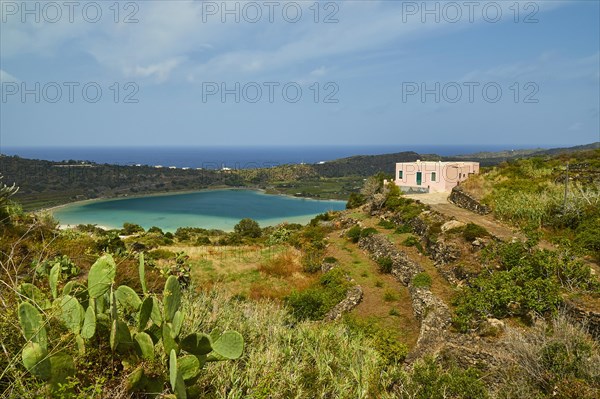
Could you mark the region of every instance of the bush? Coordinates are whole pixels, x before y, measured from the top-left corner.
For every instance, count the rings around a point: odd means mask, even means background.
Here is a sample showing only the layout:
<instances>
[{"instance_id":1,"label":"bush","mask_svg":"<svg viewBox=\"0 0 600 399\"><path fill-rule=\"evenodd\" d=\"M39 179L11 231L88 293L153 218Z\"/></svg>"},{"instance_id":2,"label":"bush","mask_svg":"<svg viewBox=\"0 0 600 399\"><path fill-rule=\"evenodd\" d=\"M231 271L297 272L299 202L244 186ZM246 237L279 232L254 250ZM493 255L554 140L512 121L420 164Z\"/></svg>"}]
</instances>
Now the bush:
<instances>
[{"instance_id":1,"label":"bush","mask_svg":"<svg viewBox=\"0 0 600 399\"><path fill-rule=\"evenodd\" d=\"M144 231L143 227L137 224L129 223L125 222L122 229L121 230L121 234L126 235L133 235L139 233L143 233Z\"/></svg>"},{"instance_id":2,"label":"bush","mask_svg":"<svg viewBox=\"0 0 600 399\"><path fill-rule=\"evenodd\" d=\"M357 243L361 237L361 233L362 229L357 225L356 225L351 228L350 228L346 234L346 235L353 243Z\"/></svg>"},{"instance_id":3,"label":"bush","mask_svg":"<svg viewBox=\"0 0 600 399\"><path fill-rule=\"evenodd\" d=\"M403 245L407 246L408 247L416 247L423 254L424 250L420 241L416 236L412 235L410 235L403 241Z\"/></svg>"},{"instance_id":4,"label":"bush","mask_svg":"<svg viewBox=\"0 0 600 399\"><path fill-rule=\"evenodd\" d=\"M323 261L323 249L313 248L309 247L309 248L305 250L301 259L302 270L307 273L315 273L321 270L321 268Z\"/></svg>"},{"instance_id":5,"label":"bush","mask_svg":"<svg viewBox=\"0 0 600 399\"><path fill-rule=\"evenodd\" d=\"M487 273L483 273L469 282L469 286L456 297L455 302L457 306L455 324L460 331L467 331L476 321L489 316L500 318L510 316L523 316L531 312L541 314L554 313L562 301L560 293L561 287L570 290L597 291L600 286L597 278L591 274L589 266L566 255L551 251L535 249L525 242L502 243L485 255L493 263Z\"/></svg>"},{"instance_id":6,"label":"bush","mask_svg":"<svg viewBox=\"0 0 600 399\"><path fill-rule=\"evenodd\" d=\"M377 224L380 226L386 229L393 229L397 226L393 222L383 219Z\"/></svg>"},{"instance_id":7,"label":"bush","mask_svg":"<svg viewBox=\"0 0 600 399\"><path fill-rule=\"evenodd\" d=\"M378 231L374 228L370 227L362 230L360 234L360 238L369 237L367 236L373 235L378 233Z\"/></svg>"},{"instance_id":8,"label":"bush","mask_svg":"<svg viewBox=\"0 0 600 399\"><path fill-rule=\"evenodd\" d=\"M119 236L119 232L114 230L106 232L106 234L99 238L96 244L96 250L99 252L106 252L120 255L125 253L126 251L125 243L123 241Z\"/></svg>"},{"instance_id":9,"label":"bush","mask_svg":"<svg viewBox=\"0 0 600 399\"><path fill-rule=\"evenodd\" d=\"M475 240L476 238L480 238L489 236L489 232L483 227L474 223L469 223L464 226L463 233L463 237L466 241L471 242Z\"/></svg>"},{"instance_id":10,"label":"bush","mask_svg":"<svg viewBox=\"0 0 600 399\"><path fill-rule=\"evenodd\" d=\"M154 233L162 235L164 235L164 233L162 229L156 226L152 226L146 231L149 233Z\"/></svg>"},{"instance_id":11,"label":"bush","mask_svg":"<svg viewBox=\"0 0 600 399\"><path fill-rule=\"evenodd\" d=\"M195 245L200 246L206 245L210 245L211 244L211 240L206 236L199 236L196 240Z\"/></svg>"},{"instance_id":12,"label":"bush","mask_svg":"<svg viewBox=\"0 0 600 399\"><path fill-rule=\"evenodd\" d=\"M257 238L261 236L262 232L259 224L255 221L249 218L243 218L239 223L234 226L234 232L238 234L243 237L253 238Z\"/></svg>"},{"instance_id":13,"label":"bush","mask_svg":"<svg viewBox=\"0 0 600 399\"><path fill-rule=\"evenodd\" d=\"M400 226L396 228L395 232L396 234L400 234L411 233L412 231L412 227L411 229L410 225L405 224L401 224Z\"/></svg>"},{"instance_id":14,"label":"bush","mask_svg":"<svg viewBox=\"0 0 600 399\"><path fill-rule=\"evenodd\" d=\"M564 315L560 314L548 322L539 322L532 330L522 333L512 330L506 339L509 349L513 355L514 362L513 367L507 369L503 377L504 383L502 390L513 397L542 397L573 398L581 398L588 399L597 398L600 391L598 383L600 379L600 355L597 344L586 333L581 327L571 324Z\"/></svg>"},{"instance_id":15,"label":"bush","mask_svg":"<svg viewBox=\"0 0 600 399\"><path fill-rule=\"evenodd\" d=\"M414 246L418 243L420 243L419 239L415 236L414 235L410 235L403 241L403 245L410 247Z\"/></svg>"},{"instance_id":16,"label":"bush","mask_svg":"<svg viewBox=\"0 0 600 399\"><path fill-rule=\"evenodd\" d=\"M350 330L364 335L372 340L372 347L380 354L387 364L392 365L403 363L408 353L408 346L402 342L402 338L393 332L386 328L380 327L374 320L370 319L363 320L347 315L343 320ZM389 313L399 313L393 309Z\"/></svg>"},{"instance_id":17,"label":"bush","mask_svg":"<svg viewBox=\"0 0 600 399\"><path fill-rule=\"evenodd\" d=\"M403 389L406 393L404 397L418 399L434 399L457 398L471 399L476 398L487 398L488 395L485 384L480 380L480 376L477 370L470 368L465 370L454 367L444 367L440 365L431 357L416 361L410 373L406 377L402 385Z\"/></svg>"},{"instance_id":18,"label":"bush","mask_svg":"<svg viewBox=\"0 0 600 399\"><path fill-rule=\"evenodd\" d=\"M161 259L175 259L176 253L165 249L157 249L150 251L147 255L148 259L158 260Z\"/></svg>"},{"instance_id":19,"label":"bush","mask_svg":"<svg viewBox=\"0 0 600 399\"><path fill-rule=\"evenodd\" d=\"M331 270L323 275L319 280L318 284L304 291L296 291L286 298L286 302L295 318L299 320L317 320L322 319L329 310L330 310L345 297L349 284L343 271L337 268Z\"/></svg>"},{"instance_id":20,"label":"bush","mask_svg":"<svg viewBox=\"0 0 600 399\"><path fill-rule=\"evenodd\" d=\"M379 266L379 270L383 273L391 273L393 266L393 260L388 256L384 256L386 257L381 257L377 259L377 262Z\"/></svg>"},{"instance_id":21,"label":"bush","mask_svg":"<svg viewBox=\"0 0 600 399\"><path fill-rule=\"evenodd\" d=\"M422 272L415 275L412 280L412 285L416 288L430 288L432 284L432 280L430 276L425 272Z\"/></svg>"},{"instance_id":22,"label":"bush","mask_svg":"<svg viewBox=\"0 0 600 399\"><path fill-rule=\"evenodd\" d=\"M363 195L359 193L353 193L355 192L351 193L348 200L346 204L346 209L354 209L359 207L365 204L366 202L366 197Z\"/></svg>"},{"instance_id":23,"label":"bush","mask_svg":"<svg viewBox=\"0 0 600 399\"><path fill-rule=\"evenodd\" d=\"M389 302L397 301L399 297L398 296L397 292L393 290L386 290L383 297L384 301Z\"/></svg>"}]
</instances>

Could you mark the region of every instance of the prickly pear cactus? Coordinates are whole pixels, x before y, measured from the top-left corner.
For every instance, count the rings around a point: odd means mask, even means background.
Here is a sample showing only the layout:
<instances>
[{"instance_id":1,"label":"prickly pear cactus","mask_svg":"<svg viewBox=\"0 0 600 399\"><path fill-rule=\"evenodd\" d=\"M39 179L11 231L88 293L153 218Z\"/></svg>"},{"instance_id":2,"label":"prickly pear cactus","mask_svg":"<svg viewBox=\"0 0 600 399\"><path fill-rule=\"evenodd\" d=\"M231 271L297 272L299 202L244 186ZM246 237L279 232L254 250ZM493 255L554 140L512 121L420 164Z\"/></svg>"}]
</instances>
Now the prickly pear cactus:
<instances>
[{"instance_id":1,"label":"prickly pear cactus","mask_svg":"<svg viewBox=\"0 0 600 399\"><path fill-rule=\"evenodd\" d=\"M92 266L88 274L88 293L90 298L98 298L108 291L113 283L116 272L116 265L111 255L107 254L98 259Z\"/></svg>"}]
</instances>

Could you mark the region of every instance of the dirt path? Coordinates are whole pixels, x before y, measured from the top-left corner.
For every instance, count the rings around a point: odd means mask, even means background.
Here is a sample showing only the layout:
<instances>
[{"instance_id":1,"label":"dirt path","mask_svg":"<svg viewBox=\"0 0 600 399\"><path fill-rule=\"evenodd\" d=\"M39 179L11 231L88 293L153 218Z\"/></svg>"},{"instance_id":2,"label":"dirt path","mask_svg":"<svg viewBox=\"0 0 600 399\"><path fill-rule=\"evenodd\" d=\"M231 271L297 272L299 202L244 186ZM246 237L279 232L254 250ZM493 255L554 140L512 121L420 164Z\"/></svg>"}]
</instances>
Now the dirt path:
<instances>
[{"instance_id":1,"label":"dirt path","mask_svg":"<svg viewBox=\"0 0 600 399\"><path fill-rule=\"evenodd\" d=\"M481 215L459 207L453 204L448 201L448 193L432 193L428 194L418 194L406 195L406 197L416 200L428 205L434 210L449 217L453 217L457 220L464 223L474 223L483 226L492 234L505 241L511 240L514 237L524 239L524 237L520 232L505 225L495 219L490 215Z\"/></svg>"},{"instance_id":2,"label":"dirt path","mask_svg":"<svg viewBox=\"0 0 600 399\"><path fill-rule=\"evenodd\" d=\"M378 265L359 249L357 245L350 243L347 239L339 237L339 230L329 235L329 240L332 245L328 246L327 255L336 257L344 269L363 288L363 299L357 307L352 310L351 314L370 323L375 323L384 328L395 332L409 348L413 348L418 338L420 329L419 322L415 319L408 289L389 274L380 273Z\"/></svg>"}]
</instances>

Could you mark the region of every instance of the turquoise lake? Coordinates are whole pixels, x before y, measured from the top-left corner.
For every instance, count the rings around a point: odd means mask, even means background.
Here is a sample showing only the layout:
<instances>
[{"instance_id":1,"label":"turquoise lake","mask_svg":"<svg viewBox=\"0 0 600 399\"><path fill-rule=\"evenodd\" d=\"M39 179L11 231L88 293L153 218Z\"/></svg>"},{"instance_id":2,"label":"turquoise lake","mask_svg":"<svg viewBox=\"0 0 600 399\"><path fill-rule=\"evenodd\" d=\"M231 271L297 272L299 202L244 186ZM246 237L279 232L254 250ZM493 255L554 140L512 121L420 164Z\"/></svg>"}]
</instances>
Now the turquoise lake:
<instances>
[{"instance_id":1,"label":"turquoise lake","mask_svg":"<svg viewBox=\"0 0 600 399\"><path fill-rule=\"evenodd\" d=\"M197 227L230 231L242 218L251 218L257 221L262 227L286 222L293 223L306 223L316 215L331 210L341 210L345 208L345 201L326 201L265 194L259 191L247 190L209 190L191 193L160 195L108 200L101 200L70 204L53 211L54 217L63 225L94 224L110 228L119 228L126 222L138 224L147 229L155 225L163 230L173 232L179 227Z\"/></svg>"}]
</instances>

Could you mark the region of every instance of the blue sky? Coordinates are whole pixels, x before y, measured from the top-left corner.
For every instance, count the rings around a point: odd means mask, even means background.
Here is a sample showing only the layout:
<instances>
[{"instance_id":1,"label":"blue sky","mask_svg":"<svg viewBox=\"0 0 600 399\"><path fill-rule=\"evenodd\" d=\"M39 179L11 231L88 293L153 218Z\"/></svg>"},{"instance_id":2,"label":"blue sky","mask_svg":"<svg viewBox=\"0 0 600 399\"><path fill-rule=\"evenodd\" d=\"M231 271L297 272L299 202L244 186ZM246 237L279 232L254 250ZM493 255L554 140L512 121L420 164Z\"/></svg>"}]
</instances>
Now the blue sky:
<instances>
[{"instance_id":1,"label":"blue sky","mask_svg":"<svg viewBox=\"0 0 600 399\"><path fill-rule=\"evenodd\" d=\"M21 1L1 1L0 75L2 90L0 121L0 146L19 146L312 145L450 144L455 145L576 145L600 140L600 1L500 2L402 2L398 1L294 2L226 2L231 14L224 13L223 2L177 1L121 2L117 12L113 2L76 2L72 10L59 3L28 1L26 11Z\"/></svg>"}]
</instances>

